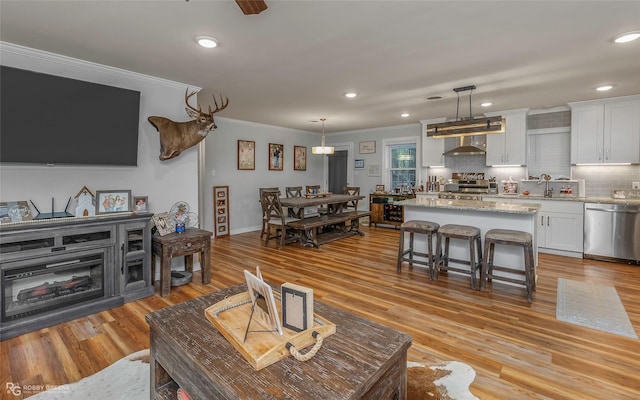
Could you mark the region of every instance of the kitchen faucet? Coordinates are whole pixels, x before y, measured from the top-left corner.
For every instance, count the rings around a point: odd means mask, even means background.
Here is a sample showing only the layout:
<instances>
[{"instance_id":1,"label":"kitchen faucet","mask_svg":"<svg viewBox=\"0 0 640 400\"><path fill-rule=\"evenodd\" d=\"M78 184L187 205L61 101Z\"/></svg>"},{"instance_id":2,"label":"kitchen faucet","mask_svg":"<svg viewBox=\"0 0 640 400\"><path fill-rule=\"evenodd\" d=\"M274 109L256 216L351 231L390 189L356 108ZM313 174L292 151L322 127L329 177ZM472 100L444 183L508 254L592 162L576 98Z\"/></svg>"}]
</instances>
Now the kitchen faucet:
<instances>
[{"instance_id":1,"label":"kitchen faucet","mask_svg":"<svg viewBox=\"0 0 640 400\"><path fill-rule=\"evenodd\" d=\"M546 184L544 193L544 197L547 198L551 198L552 196L553 189L551 188L550 190L549 185L549 181L551 178L551 176L547 174L541 174L537 183L538 185L540 184L542 179L544 179Z\"/></svg>"}]
</instances>

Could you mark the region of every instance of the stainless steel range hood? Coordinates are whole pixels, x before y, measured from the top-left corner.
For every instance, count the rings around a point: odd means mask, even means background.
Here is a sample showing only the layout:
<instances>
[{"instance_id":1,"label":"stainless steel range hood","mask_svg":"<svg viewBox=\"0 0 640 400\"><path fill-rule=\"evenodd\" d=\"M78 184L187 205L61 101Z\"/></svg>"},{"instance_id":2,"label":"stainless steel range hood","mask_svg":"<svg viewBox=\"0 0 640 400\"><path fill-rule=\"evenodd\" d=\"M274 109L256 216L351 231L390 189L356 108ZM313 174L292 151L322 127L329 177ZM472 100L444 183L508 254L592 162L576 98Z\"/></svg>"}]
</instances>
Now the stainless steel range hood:
<instances>
[{"instance_id":1,"label":"stainless steel range hood","mask_svg":"<svg viewBox=\"0 0 640 400\"><path fill-rule=\"evenodd\" d=\"M477 155L486 155L486 135L478 135L476 136L469 136L459 137L459 144L459 145L443 153L447 156ZM457 140L458 138L454 138Z\"/></svg>"}]
</instances>

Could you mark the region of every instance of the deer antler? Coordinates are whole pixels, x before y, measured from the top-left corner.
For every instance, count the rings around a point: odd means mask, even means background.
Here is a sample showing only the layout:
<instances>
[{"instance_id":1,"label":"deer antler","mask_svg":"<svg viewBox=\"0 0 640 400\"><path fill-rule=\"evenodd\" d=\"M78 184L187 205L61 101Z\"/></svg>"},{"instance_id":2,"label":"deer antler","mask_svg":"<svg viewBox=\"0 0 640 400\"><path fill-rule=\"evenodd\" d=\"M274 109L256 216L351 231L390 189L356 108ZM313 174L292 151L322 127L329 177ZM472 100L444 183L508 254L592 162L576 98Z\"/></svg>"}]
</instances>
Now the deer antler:
<instances>
[{"instance_id":1,"label":"deer antler","mask_svg":"<svg viewBox=\"0 0 640 400\"><path fill-rule=\"evenodd\" d=\"M225 100L222 99L222 96L220 96L222 106L218 106L215 96L213 96L214 102L216 107L215 110L212 111L210 105L209 106L209 114L212 115L226 108L228 104L228 97L225 97Z\"/></svg>"},{"instance_id":2,"label":"deer antler","mask_svg":"<svg viewBox=\"0 0 640 400\"><path fill-rule=\"evenodd\" d=\"M193 91L193 92L189 94L187 89L185 92L185 102L188 108L189 108L194 111L200 113L198 114L202 114L202 112L200 106L198 106L198 109L196 109L189 104L189 98L198 93L198 91Z\"/></svg>"}]
</instances>

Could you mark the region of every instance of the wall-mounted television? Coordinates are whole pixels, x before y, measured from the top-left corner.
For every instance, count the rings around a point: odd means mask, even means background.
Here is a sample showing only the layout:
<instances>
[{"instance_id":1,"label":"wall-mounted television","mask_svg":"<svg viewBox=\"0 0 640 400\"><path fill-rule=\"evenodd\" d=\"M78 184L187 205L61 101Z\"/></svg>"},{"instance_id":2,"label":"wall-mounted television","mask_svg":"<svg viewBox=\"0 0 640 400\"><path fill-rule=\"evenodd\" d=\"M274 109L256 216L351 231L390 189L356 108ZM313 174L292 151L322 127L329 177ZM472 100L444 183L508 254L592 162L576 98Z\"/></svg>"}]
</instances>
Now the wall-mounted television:
<instances>
[{"instance_id":1,"label":"wall-mounted television","mask_svg":"<svg viewBox=\"0 0 640 400\"><path fill-rule=\"evenodd\" d=\"M137 165L140 95L137 91L45 74L1 65L0 76L0 163L11 164L21 164L133 166Z\"/></svg>"}]
</instances>

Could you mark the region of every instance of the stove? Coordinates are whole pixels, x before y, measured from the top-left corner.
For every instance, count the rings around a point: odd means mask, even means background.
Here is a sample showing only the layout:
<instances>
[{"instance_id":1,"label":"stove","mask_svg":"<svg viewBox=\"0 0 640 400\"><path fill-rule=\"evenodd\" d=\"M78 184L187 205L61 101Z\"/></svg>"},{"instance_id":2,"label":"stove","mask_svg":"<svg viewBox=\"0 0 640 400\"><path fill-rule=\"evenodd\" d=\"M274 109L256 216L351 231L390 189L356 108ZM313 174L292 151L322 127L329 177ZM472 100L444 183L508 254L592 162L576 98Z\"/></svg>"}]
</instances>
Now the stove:
<instances>
[{"instance_id":1,"label":"stove","mask_svg":"<svg viewBox=\"0 0 640 400\"><path fill-rule=\"evenodd\" d=\"M441 199L467 200L474 200L478 201L482 200L482 194L478 193L465 193L445 192L440 192L437 196Z\"/></svg>"},{"instance_id":2,"label":"stove","mask_svg":"<svg viewBox=\"0 0 640 400\"><path fill-rule=\"evenodd\" d=\"M439 198L447 199L466 200L482 200L482 194L489 194L490 182L484 179L484 173L453 173L452 176L444 186L444 192L439 192Z\"/></svg>"}]
</instances>

